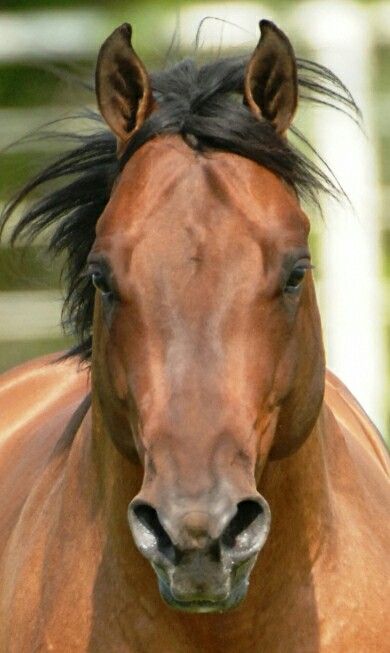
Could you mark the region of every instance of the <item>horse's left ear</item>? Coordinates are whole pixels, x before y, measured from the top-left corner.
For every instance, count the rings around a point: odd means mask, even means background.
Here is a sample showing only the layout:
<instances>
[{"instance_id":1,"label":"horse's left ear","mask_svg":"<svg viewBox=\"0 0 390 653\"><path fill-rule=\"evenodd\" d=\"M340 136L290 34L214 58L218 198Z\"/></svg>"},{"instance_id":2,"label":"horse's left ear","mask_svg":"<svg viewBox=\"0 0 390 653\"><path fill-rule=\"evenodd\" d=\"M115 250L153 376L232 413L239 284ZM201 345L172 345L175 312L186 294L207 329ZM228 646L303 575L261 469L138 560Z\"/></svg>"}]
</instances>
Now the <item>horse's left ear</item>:
<instances>
[{"instance_id":1,"label":"horse's left ear","mask_svg":"<svg viewBox=\"0 0 390 653\"><path fill-rule=\"evenodd\" d=\"M97 60L95 79L95 85L98 104L101 113L110 128L117 137L118 141L118 154L121 154L126 144L133 134L142 124L153 107L153 101L149 77L143 64L135 52L131 43L132 29L129 24L125 23L113 32L102 45Z\"/></svg>"},{"instance_id":2,"label":"horse's left ear","mask_svg":"<svg viewBox=\"0 0 390 653\"><path fill-rule=\"evenodd\" d=\"M297 106L298 88L296 59L291 43L282 31L273 23L267 20L261 20L260 25L261 37L247 67L245 76L244 89L245 100L254 114L267 120L272 124L278 134L283 135L290 126Z\"/></svg>"}]
</instances>

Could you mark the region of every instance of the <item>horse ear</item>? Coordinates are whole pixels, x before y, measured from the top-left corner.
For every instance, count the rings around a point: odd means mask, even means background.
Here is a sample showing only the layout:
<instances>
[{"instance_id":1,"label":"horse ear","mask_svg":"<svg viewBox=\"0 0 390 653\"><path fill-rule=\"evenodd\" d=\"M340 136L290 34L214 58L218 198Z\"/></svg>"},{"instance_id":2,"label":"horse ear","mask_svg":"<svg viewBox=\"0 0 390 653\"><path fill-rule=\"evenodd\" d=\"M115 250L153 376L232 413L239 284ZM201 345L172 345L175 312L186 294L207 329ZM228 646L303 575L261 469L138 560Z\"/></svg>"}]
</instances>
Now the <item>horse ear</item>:
<instances>
[{"instance_id":1,"label":"horse ear","mask_svg":"<svg viewBox=\"0 0 390 653\"><path fill-rule=\"evenodd\" d=\"M260 39L247 67L244 84L244 92L245 100L252 112L258 117L262 117L271 123L278 134L283 135L291 124L297 105L298 90L297 69L295 55L290 42L283 32L270 21L263 20L259 23L261 34Z\"/></svg>"},{"instance_id":2,"label":"horse ear","mask_svg":"<svg viewBox=\"0 0 390 653\"><path fill-rule=\"evenodd\" d=\"M149 77L143 64L136 54L131 43L132 29L129 24L125 23L113 32L102 45L97 60L95 79L95 85L98 105L101 113L110 128L118 139L118 154L120 154L133 133L140 127L153 108L153 101Z\"/></svg>"}]
</instances>

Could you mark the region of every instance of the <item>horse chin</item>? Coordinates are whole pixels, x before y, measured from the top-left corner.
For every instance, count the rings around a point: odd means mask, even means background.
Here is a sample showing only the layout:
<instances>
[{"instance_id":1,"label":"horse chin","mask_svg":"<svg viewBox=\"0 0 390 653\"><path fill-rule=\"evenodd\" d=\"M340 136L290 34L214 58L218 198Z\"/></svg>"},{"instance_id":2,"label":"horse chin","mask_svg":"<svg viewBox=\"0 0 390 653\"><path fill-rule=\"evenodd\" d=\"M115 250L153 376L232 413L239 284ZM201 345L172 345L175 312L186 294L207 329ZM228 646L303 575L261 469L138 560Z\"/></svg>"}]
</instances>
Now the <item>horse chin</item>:
<instances>
[{"instance_id":1,"label":"horse chin","mask_svg":"<svg viewBox=\"0 0 390 653\"><path fill-rule=\"evenodd\" d=\"M248 587L248 581L247 579L234 588L232 592L228 594L225 598L216 600L204 599L200 596L196 598L189 598L188 600L178 599L173 595L167 583L159 577L158 582L160 594L166 604L170 607L176 610L193 613L220 613L225 612L234 608L242 602L246 595Z\"/></svg>"}]
</instances>

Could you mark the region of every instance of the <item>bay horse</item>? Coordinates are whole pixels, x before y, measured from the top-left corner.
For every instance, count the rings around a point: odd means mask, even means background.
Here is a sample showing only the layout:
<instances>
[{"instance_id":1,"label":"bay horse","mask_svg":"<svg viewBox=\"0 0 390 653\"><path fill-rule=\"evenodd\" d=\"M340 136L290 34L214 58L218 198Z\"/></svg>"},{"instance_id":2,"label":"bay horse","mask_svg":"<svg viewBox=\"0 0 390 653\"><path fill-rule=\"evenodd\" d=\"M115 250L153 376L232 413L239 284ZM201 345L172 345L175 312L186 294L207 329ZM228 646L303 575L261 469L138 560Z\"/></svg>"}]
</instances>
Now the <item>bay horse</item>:
<instances>
[{"instance_id":1,"label":"bay horse","mask_svg":"<svg viewBox=\"0 0 390 653\"><path fill-rule=\"evenodd\" d=\"M4 224L24 198L50 180L56 187L33 201L15 228L13 237L31 238L49 227L51 251L65 254L66 317L79 342L68 354L37 359L4 374L0 387L0 653L62 652L125 653L385 653L390 641L388 607L389 463L378 432L344 385L326 369L308 245L309 223L299 199L336 186L326 174L287 141L299 97L338 104L351 113L356 107L346 89L329 70L297 58L288 39L271 21L260 21L261 37L251 57L218 60L201 67L186 59L170 69L150 75L131 45L131 26L123 24L102 45L96 66L96 93L100 112L111 131L99 126L92 134L76 135L78 144L31 181L5 209Z\"/></svg>"}]
</instances>

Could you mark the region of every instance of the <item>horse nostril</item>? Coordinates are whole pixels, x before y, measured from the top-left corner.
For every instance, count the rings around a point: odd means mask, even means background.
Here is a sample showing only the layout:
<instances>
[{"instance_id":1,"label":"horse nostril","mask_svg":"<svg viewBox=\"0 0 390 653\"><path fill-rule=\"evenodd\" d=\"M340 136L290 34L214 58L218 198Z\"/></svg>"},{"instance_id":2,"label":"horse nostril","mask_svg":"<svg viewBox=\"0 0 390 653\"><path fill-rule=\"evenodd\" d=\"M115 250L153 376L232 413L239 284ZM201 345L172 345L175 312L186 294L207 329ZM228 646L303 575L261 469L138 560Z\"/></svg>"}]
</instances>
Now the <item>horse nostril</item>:
<instances>
[{"instance_id":1,"label":"horse nostril","mask_svg":"<svg viewBox=\"0 0 390 653\"><path fill-rule=\"evenodd\" d=\"M232 519L223 532L221 539L222 544L229 549L238 548L245 550L258 549L262 545L268 532L269 524L269 508L264 500L264 506L259 501L247 499L238 503L236 512Z\"/></svg>"},{"instance_id":2,"label":"horse nostril","mask_svg":"<svg viewBox=\"0 0 390 653\"><path fill-rule=\"evenodd\" d=\"M137 532L138 529L137 522L145 528L155 539L155 548L171 562L176 562L176 550L174 545L168 534L163 527L160 521L156 510L148 504L144 503L138 503L132 508L133 514L137 521L131 519L133 528L132 528L136 541L139 542L142 538L142 534Z\"/></svg>"}]
</instances>

